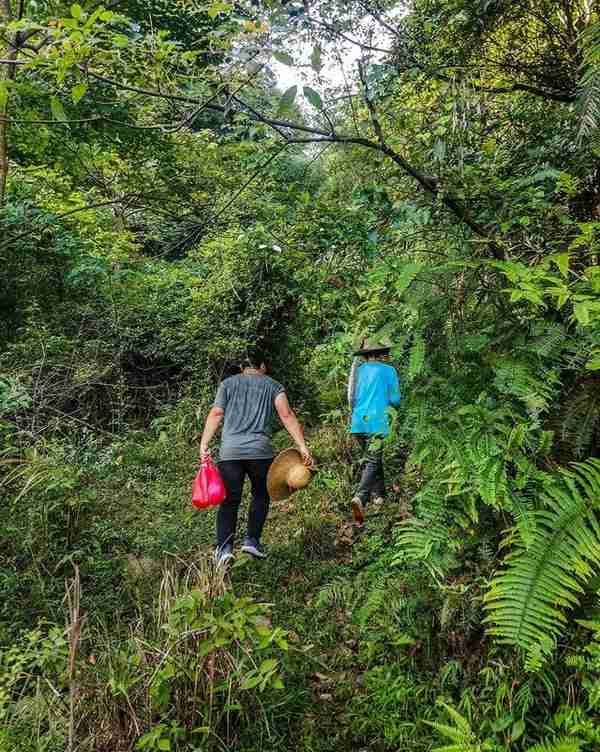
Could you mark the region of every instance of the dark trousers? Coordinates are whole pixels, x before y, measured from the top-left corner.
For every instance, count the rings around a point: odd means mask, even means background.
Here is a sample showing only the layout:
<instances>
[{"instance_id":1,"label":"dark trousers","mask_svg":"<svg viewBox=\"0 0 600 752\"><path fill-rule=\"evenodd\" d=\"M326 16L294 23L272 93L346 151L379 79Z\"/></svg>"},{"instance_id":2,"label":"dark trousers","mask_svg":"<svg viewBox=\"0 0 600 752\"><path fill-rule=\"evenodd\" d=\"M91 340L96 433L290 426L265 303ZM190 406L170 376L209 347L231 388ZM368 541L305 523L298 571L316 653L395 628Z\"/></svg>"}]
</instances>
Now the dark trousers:
<instances>
[{"instance_id":1,"label":"dark trousers","mask_svg":"<svg viewBox=\"0 0 600 752\"><path fill-rule=\"evenodd\" d=\"M385 498L385 487L383 463L383 437L377 435L365 434L355 434L361 448L362 456L361 462L362 468L360 482L356 495L361 501L364 507L367 504L371 496Z\"/></svg>"},{"instance_id":2,"label":"dark trousers","mask_svg":"<svg viewBox=\"0 0 600 752\"><path fill-rule=\"evenodd\" d=\"M248 518L247 536L259 542L269 508L270 501L267 489L267 474L273 459L231 460L219 461L218 466L227 491L226 501L219 505L217 516L217 545L220 547L227 543L233 544L235 540L238 513L242 495L245 476L249 477L251 485L251 501Z\"/></svg>"}]
</instances>

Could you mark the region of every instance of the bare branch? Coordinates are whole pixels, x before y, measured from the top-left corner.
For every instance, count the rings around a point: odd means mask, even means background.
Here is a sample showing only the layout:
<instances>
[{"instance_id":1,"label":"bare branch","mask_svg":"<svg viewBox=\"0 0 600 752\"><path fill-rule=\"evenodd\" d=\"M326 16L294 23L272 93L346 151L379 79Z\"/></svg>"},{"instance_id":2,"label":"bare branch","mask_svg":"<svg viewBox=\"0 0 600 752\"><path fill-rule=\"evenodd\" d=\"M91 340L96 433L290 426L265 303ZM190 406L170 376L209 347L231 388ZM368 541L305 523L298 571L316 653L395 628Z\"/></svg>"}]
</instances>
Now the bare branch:
<instances>
[{"instance_id":1,"label":"bare branch","mask_svg":"<svg viewBox=\"0 0 600 752\"><path fill-rule=\"evenodd\" d=\"M160 130L172 132L181 128L181 123L166 123L142 125L115 120L102 115L98 115L88 118L70 119L66 120L44 119L21 119L7 118L0 116L0 123L15 124L44 124L57 127L66 126L73 124L81 124L99 122L125 127L138 130Z\"/></svg>"},{"instance_id":2,"label":"bare branch","mask_svg":"<svg viewBox=\"0 0 600 752\"><path fill-rule=\"evenodd\" d=\"M383 18L381 13L373 11L373 10L367 3L358 1L361 6L362 6L366 13L372 16L378 23L395 37L399 36L397 29L392 26Z\"/></svg>"},{"instance_id":3,"label":"bare branch","mask_svg":"<svg viewBox=\"0 0 600 752\"><path fill-rule=\"evenodd\" d=\"M571 94L567 92L561 92L548 90L526 84L516 83L505 87L486 87L473 84L474 88L479 91L495 94L513 93L517 91L522 91L547 99L564 103L573 103L576 99L576 93Z\"/></svg>"},{"instance_id":4,"label":"bare branch","mask_svg":"<svg viewBox=\"0 0 600 752\"><path fill-rule=\"evenodd\" d=\"M250 177L234 194L210 219L210 224L215 224L218 218L222 216L226 210L230 208L244 191L287 147L290 143L286 141L279 149L260 165ZM169 250L172 252L185 245L193 239L205 225L194 224L191 231L172 248Z\"/></svg>"},{"instance_id":5,"label":"bare branch","mask_svg":"<svg viewBox=\"0 0 600 752\"><path fill-rule=\"evenodd\" d=\"M357 40L356 40L335 28L335 27L321 20L311 17L311 21L324 28L334 35L355 46L356 46L365 51L370 51L390 55L394 54L392 50L382 48L366 44Z\"/></svg>"}]
</instances>

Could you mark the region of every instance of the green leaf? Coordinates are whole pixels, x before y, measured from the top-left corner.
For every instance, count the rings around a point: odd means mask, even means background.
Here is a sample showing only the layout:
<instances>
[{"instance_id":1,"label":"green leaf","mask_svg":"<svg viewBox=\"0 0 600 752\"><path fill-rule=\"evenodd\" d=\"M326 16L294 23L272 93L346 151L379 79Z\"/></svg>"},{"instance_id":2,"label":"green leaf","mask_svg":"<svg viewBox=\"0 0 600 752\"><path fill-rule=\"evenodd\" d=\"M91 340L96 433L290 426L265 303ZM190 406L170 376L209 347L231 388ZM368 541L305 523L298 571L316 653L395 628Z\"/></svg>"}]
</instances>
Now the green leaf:
<instances>
[{"instance_id":1,"label":"green leaf","mask_svg":"<svg viewBox=\"0 0 600 752\"><path fill-rule=\"evenodd\" d=\"M492 723L491 726L492 730L496 733L500 733L506 730L513 720L513 715L510 713L508 713Z\"/></svg>"},{"instance_id":2,"label":"green leaf","mask_svg":"<svg viewBox=\"0 0 600 752\"><path fill-rule=\"evenodd\" d=\"M278 663L276 659L267 659L262 662L259 671L264 674L277 668L277 663Z\"/></svg>"},{"instance_id":3,"label":"green leaf","mask_svg":"<svg viewBox=\"0 0 600 752\"><path fill-rule=\"evenodd\" d=\"M73 87L71 91L71 97L75 105L80 101L87 91L88 87L86 83L82 82Z\"/></svg>"},{"instance_id":4,"label":"green leaf","mask_svg":"<svg viewBox=\"0 0 600 752\"><path fill-rule=\"evenodd\" d=\"M422 267L421 265L413 262L410 262L403 266L395 282L396 293L401 296L413 281L417 274L421 271Z\"/></svg>"},{"instance_id":5,"label":"green leaf","mask_svg":"<svg viewBox=\"0 0 600 752\"><path fill-rule=\"evenodd\" d=\"M305 97L314 108L321 110L323 109L323 103L320 96L318 92L308 86L303 86L303 93Z\"/></svg>"},{"instance_id":6,"label":"green leaf","mask_svg":"<svg viewBox=\"0 0 600 752\"><path fill-rule=\"evenodd\" d=\"M313 69L317 72L321 71L322 66L321 53L321 49L319 45L315 45L312 52L311 57L311 65Z\"/></svg>"},{"instance_id":7,"label":"green leaf","mask_svg":"<svg viewBox=\"0 0 600 752\"><path fill-rule=\"evenodd\" d=\"M555 262L561 273L565 278L568 276L569 266L569 253L564 253L562 254L558 254L553 257L553 261Z\"/></svg>"},{"instance_id":8,"label":"green leaf","mask_svg":"<svg viewBox=\"0 0 600 752\"><path fill-rule=\"evenodd\" d=\"M50 105L52 114L54 119L61 122L67 122L67 117L61 102L57 97L53 96L50 100Z\"/></svg>"},{"instance_id":9,"label":"green leaf","mask_svg":"<svg viewBox=\"0 0 600 752\"><path fill-rule=\"evenodd\" d=\"M78 20L80 19L83 12L83 10L80 4L76 3L71 6L71 16L76 19Z\"/></svg>"},{"instance_id":10,"label":"green leaf","mask_svg":"<svg viewBox=\"0 0 600 752\"><path fill-rule=\"evenodd\" d=\"M113 19L114 18L114 14L113 12L108 10L103 10L100 15L100 19L105 22L107 22Z\"/></svg>"},{"instance_id":11,"label":"green leaf","mask_svg":"<svg viewBox=\"0 0 600 752\"><path fill-rule=\"evenodd\" d=\"M207 12L210 18L213 19L221 13L229 12L231 10L231 6L229 3L221 2L213 2L209 7Z\"/></svg>"},{"instance_id":12,"label":"green leaf","mask_svg":"<svg viewBox=\"0 0 600 752\"><path fill-rule=\"evenodd\" d=\"M510 736L511 743L515 741L521 737L525 730L525 724L523 720L519 719L513 725Z\"/></svg>"},{"instance_id":13,"label":"green leaf","mask_svg":"<svg viewBox=\"0 0 600 752\"><path fill-rule=\"evenodd\" d=\"M582 326L588 326L590 319L590 314L589 307L587 302L580 302L574 304L574 315L578 323Z\"/></svg>"},{"instance_id":14,"label":"green leaf","mask_svg":"<svg viewBox=\"0 0 600 752\"><path fill-rule=\"evenodd\" d=\"M298 87L295 85L290 87L285 91L280 100L278 110L280 112L286 111L291 107L295 100L297 92Z\"/></svg>"},{"instance_id":15,"label":"green leaf","mask_svg":"<svg viewBox=\"0 0 600 752\"><path fill-rule=\"evenodd\" d=\"M600 527L596 514L600 492L600 460L590 459L585 462L574 464L572 470L559 472L554 482L546 487L539 500L539 509L535 511L535 526L529 546L517 545L505 560L502 568L495 574L484 598L484 607L488 614L484 621L493 625L488 631L503 644L515 645L527 651L530 666L540 665L552 651L565 628L566 617L564 612L577 606L585 585L600 565Z\"/></svg>"},{"instance_id":16,"label":"green leaf","mask_svg":"<svg viewBox=\"0 0 600 752\"><path fill-rule=\"evenodd\" d=\"M192 730L193 735L194 734L199 734L208 735L210 734L212 730L210 726L198 726Z\"/></svg>"},{"instance_id":17,"label":"green leaf","mask_svg":"<svg viewBox=\"0 0 600 752\"><path fill-rule=\"evenodd\" d=\"M546 742L544 741L531 747L527 747L527 752L578 752L585 743L584 741L574 738L572 736L560 738L552 737L552 739Z\"/></svg>"},{"instance_id":18,"label":"green leaf","mask_svg":"<svg viewBox=\"0 0 600 752\"><path fill-rule=\"evenodd\" d=\"M600 370L600 350L593 350L591 356L584 366L588 370Z\"/></svg>"},{"instance_id":19,"label":"green leaf","mask_svg":"<svg viewBox=\"0 0 600 752\"><path fill-rule=\"evenodd\" d=\"M448 725L434 722L424 721L433 727L442 735L460 744L465 742L463 732L460 730ZM457 745L456 750L463 749L465 748ZM439 752L439 748L435 751Z\"/></svg>"},{"instance_id":20,"label":"green leaf","mask_svg":"<svg viewBox=\"0 0 600 752\"><path fill-rule=\"evenodd\" d=\"M169 739L165 738L161 738L158 742L158 749L163 751L167 751L171 750L171 742Z\"/></svg>"},{"instance_id":21,"label":"green leaf","mask_svg":"<svg viewBox=\"0 0 600 752\"><path fill-rule=\"evenodd\" d=\"M257 675L250 675L244 678L240 686L240 689L245 690L253 689L261 682L263 677L259 674Z\"/></svg>"},{"instance_id":22,"label":"green leaf","mask_svg":"<svg viewBox=\"0 0 600 752\"><path fill-rule=\"evenodd\" d=\"M284 52L273 51L273 57L279 62L288 66L293 66L294 62L293 58L288 54Z\"/></svg>"},{"instance_id":23,"label":"green leaf","mask_svg":"<svg viewBox=\"0 0 600 752\"><path fill-rule=\"evenodd\" d=\"M130 40L126 35L122 34L115 34L112 38L113 43L118 47L124 48L128 45Z\"/></svg>"}]
</instances>

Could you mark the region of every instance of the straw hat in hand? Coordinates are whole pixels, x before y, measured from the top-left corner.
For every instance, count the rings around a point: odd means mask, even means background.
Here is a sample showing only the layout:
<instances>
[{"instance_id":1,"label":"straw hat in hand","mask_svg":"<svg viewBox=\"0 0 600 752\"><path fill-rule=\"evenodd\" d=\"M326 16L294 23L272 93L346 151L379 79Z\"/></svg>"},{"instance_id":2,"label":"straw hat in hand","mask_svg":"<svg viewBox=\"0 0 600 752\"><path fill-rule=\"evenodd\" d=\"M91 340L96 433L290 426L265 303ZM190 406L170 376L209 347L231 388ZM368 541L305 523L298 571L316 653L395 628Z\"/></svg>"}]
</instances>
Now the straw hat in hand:
<instances>
[{"instance_id":1,"label":"straw hat in hand","mask_svg":"<svg viewBox=\"0 0 600 752\"><path fill-rule=\"evenodd\" d=\"M313 472L311 468L305 465L301 454L295 447L282 451L273 461L267 476L267 486L269 495L272 501L280 501L286 499L296 491L308 486L312 479Z\"/></svg>"}]
</instances>

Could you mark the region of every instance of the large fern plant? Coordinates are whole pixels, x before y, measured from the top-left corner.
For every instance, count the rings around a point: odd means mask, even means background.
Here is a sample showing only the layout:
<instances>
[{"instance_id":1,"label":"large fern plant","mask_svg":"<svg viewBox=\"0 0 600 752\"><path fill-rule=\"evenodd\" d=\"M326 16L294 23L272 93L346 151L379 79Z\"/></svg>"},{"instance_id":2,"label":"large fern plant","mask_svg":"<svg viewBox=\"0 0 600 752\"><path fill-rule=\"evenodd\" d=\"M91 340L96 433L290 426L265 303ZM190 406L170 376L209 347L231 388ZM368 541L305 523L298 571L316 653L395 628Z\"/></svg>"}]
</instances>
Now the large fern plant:
<instances>
[{"instance_id":1,"label":"large fern plant","mask_svg":"<svg viewBox=\"0 0 600 752\"><path fill-rule=\"evenodd\" d=\"M578 604L578 597L585 583L600 567L600 525L597 518L597 510L600 503L600 461L592 459L575 465L573 471L560 471L555 482L548 487L541 498L542 506L534 512L535 523L526 542L517 529L511 530L506 542L510 550L502 569L494 578L484 601L488 613L486 620L491 624L490 632L501 642L517 646L524 650L533 666L551 652L564 629L566 621L565 612Z\"/></svg>"},{"instance_id":2,"label":"large fern plant","mask_svg":"<svg viewBox=\"0 0 600 752\"><path fill-rule=\"evenodd\" d=\"M580 142L585 138L591 136L598 128L600 121L600 23L595 23L590 25L581 36L583 61L578 100L580 119L578 138Z\"/></svg>"}]
</instances>

